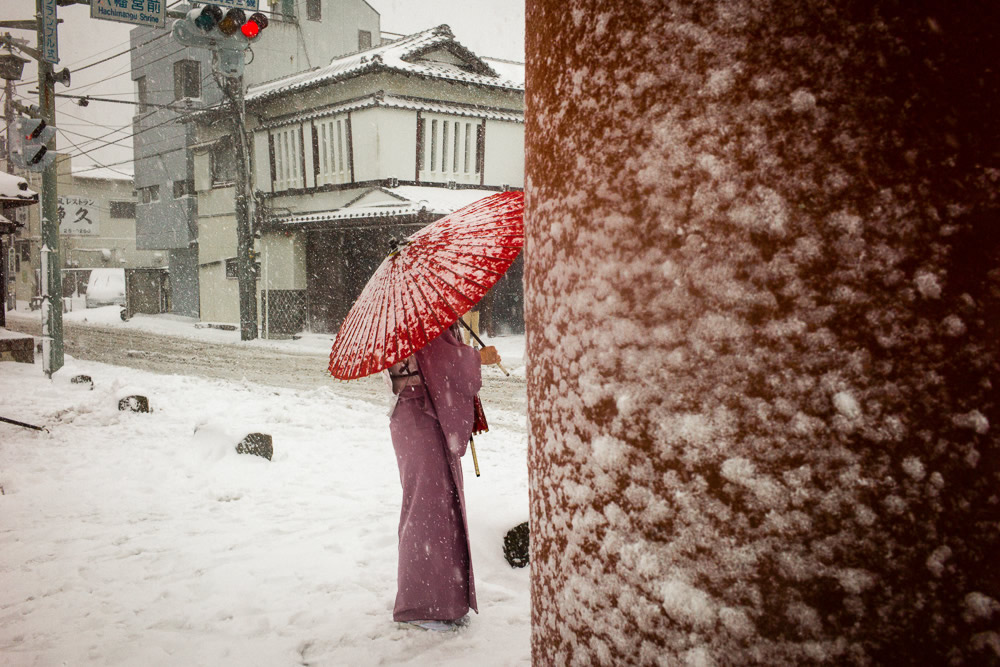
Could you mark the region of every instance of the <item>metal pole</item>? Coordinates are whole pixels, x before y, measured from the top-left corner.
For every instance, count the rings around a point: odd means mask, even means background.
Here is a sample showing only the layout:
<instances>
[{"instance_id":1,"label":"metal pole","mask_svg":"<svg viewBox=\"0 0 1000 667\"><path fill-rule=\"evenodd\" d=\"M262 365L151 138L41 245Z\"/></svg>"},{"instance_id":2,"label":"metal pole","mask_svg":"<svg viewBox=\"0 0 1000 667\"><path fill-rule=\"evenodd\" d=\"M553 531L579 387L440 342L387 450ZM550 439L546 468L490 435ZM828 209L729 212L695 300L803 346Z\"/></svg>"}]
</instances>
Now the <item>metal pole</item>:
<instances>
[{"instance_id":1,"label":"metal pole","mask_svg":"<svg viewBox=\"0 0 1000 667\"><path fill-rule=\"evenodd\" d=\"M57 161L53 161L42 171L42 188L40 205L42 246L48 250L42 254L43 281L42 288L43 304L48 303L47 313L43 310L43 335L51 340L43 342L43 369L48 378L64 365L62 302L62 288L59 245L59 228L57 192ZM42 119L52 127L56 127L53 70L52 64L39 57L38 65L39 107ZM43 22L43 0L36 0L38 23L37 35L39 47L45 42ZM53 152L57 148L54 136L47 148ZM49 343L46 351L45 342Z\"/></svg>"}]
</instances>

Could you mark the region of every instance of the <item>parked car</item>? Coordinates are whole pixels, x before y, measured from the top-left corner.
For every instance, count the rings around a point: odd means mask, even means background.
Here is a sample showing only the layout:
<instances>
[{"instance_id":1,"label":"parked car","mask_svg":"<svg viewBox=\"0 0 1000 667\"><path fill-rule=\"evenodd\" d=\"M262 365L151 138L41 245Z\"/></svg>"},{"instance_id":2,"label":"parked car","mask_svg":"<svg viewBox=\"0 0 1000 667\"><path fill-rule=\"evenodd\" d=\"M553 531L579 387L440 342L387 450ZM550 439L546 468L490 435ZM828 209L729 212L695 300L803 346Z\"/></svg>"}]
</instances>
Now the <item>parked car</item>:
<instances>
[{"instance_id":1,"label":"parked car","mask_svg":"<svg viewBox=\"0 0 1000 667\"><path fill-rule=\"evenodd\" d=\"M87 286L86 297L86 308L92 308L111 305L125 306L125 270L121 268L96 268L91 271Z\"/></svg>"}]
</instances>

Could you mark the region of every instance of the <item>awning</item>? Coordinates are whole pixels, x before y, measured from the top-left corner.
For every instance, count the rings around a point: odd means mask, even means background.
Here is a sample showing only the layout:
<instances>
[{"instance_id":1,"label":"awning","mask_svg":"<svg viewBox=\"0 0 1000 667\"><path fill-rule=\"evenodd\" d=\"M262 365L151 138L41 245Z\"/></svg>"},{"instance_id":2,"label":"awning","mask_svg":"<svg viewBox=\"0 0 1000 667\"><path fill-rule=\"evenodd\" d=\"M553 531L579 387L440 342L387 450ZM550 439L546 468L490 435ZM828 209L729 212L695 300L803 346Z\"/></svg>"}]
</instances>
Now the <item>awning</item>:
<instances>
[{"instance_id":1,"label":"awning","mask_svg":"<svg viewBox=\"0 0 1000 667\"><path fill-rule=\"evenodd\" d=\"M376 187L365 190L345 206L337 209L281 215L271 218L271 223L282 228L301 226L316 226L351 227L357 225L349 223L362 222L369 223L390 218L415 218L421 214L435 217L448 214L480 199L496 194L496 190L474 189L451 189L421 186L400 186L395 188Z\"/></svg>"},{"instance_id":2,"label":"awning","mask_svg":"<svg viewBox=\"0 0 1000 667\"><path fill-rule=\"evenodd\" d=\"M26 205L37 204L39 199L38 194L28 188L28 183L25 178L2 172L0 172L0 207L5 208L13 208Z\"/></svg>"}]
</instances>

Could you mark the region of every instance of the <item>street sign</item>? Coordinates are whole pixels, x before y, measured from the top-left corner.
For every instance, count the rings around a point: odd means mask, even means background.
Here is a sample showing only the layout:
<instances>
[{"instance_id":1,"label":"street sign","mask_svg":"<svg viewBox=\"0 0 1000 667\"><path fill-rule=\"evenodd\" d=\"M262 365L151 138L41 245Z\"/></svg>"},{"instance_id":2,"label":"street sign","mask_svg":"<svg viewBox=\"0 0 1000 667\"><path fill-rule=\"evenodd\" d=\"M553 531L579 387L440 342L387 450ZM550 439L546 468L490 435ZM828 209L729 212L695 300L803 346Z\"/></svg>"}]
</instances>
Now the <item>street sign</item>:
<instances>
[{"instance_id":1,"label":"street sign","mask_svg":"<svg viewBox=\"0 0 1000 667\"><path fill-rule=\"evenodd\" d=\"M88 236L99 236L100 224L100 210L96 200L88 197L70 196L58 196L58 204L59 230L61 235Z\"/></svg>"},{"instance_id":2,"label":"street sign","mask_svg":"<svg viewBox=\"0 0 1000 667\"><path fill-rule=\"evenodd\" d=\"M57 0L42 0L41 5L42 27L42 42L40 49L42 59L48 63L55 64L59 63L57 28L58 21L56 12L57 10Z\"/></svg>"},{"instance_id":3,"label":"street sign","mask_svg":"<svg viewBox=\"0 0 1000 667\"><path fill-rule=\"evenodd\" d=\"M166 28L165 13L165 5L167 0L91 0L91 18L128 23L142 26L162 28Z\"/></svg>"}]
</instances>

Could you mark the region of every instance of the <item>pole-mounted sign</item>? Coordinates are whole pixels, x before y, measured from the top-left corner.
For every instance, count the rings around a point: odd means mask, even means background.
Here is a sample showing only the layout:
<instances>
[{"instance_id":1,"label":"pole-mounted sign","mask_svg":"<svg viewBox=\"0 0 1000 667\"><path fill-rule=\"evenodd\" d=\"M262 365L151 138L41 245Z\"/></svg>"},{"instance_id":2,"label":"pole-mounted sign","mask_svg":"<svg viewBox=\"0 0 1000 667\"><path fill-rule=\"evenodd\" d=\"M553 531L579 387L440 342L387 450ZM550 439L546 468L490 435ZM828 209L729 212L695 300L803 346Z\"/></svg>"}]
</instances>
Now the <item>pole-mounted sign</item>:
<instances>
[{"instance_id":1,"label":"pole-mounted sign","mask_svg":"<svg viewBox=\"0 0 1000 667\"><path fill-rule=\"evenodd\" d=\"M166 4L167 0L90 0L91 18L121 22L150 27L165 28Z\"/></svg>"},{"instance_id":2,"label":"pole-mounted sign","mask_svg":"<svg viewBox=\"0 0 1000 667\"><path fill-rule=\"evenodd\" d=\"M41 10L42 30L41 35L40 54L42 59L49 63L56 64L59 62L57 27L58 22L57 15L57 0L41 0L40 6Z\"/></svg>"}]
</instances>

